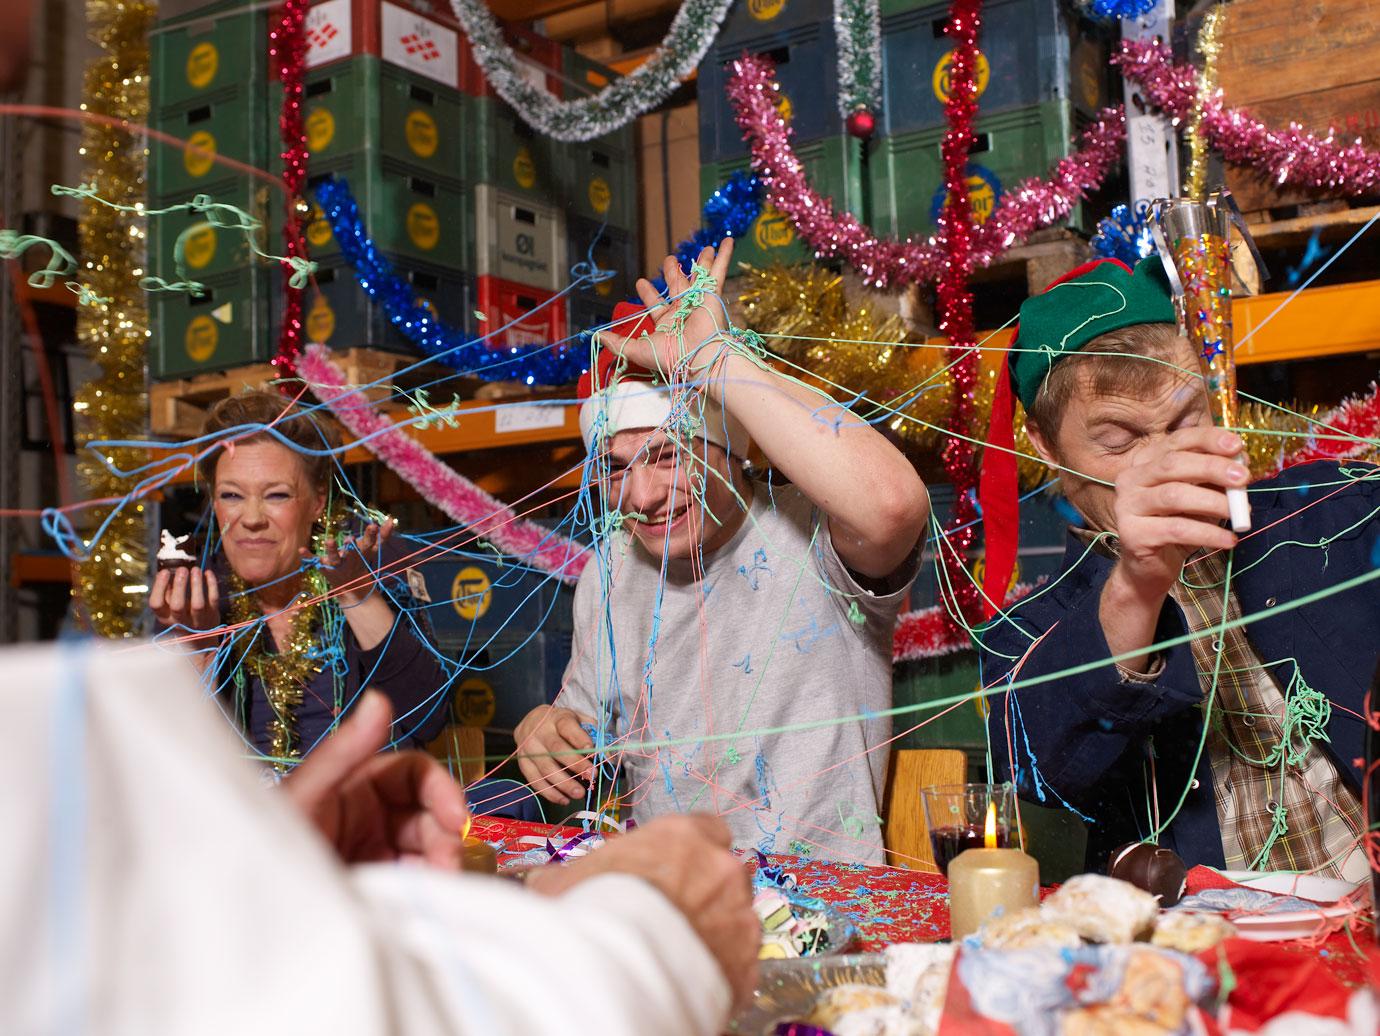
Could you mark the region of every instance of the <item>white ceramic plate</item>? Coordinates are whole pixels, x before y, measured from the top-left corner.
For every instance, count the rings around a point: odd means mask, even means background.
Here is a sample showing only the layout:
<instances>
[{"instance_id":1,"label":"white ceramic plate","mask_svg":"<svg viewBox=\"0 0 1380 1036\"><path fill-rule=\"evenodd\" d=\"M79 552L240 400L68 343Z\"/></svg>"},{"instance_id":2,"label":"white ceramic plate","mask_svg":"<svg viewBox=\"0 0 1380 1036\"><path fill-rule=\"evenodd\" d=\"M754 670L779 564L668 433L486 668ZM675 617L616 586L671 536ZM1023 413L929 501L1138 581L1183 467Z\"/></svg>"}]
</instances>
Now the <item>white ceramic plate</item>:
<instances>
[{"instance_id":1,"label":"white ceramic plate","mask_svg":"<svg viewBox=\"0 0 1380 1036\"><path fill-rule=\"evenodd\" d=\"M1327 921L1345 917L1359 909L1362 904L1357 900L1347 903L1337 903L1344 897L1356 891L1360 886L1338 879L1278 872L1223 871L1224 876L1244 887L1283 896L1295 896L1302 899L1315 901L1320 905L1297 909L1285 909L1232 919L1242 937L1256 941L1278 941L1303 938L1316 934Z\"/></svg>"}]
</instances>

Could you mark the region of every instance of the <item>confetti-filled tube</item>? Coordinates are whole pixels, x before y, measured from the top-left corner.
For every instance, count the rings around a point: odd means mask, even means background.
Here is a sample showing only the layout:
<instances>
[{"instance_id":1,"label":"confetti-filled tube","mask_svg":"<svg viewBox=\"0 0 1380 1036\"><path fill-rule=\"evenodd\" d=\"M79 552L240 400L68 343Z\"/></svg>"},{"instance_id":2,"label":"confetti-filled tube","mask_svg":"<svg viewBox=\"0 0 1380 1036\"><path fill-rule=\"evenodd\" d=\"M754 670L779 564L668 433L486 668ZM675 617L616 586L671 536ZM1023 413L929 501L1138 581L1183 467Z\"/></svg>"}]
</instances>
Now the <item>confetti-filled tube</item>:
<instances>
[{"instance_id":1,"label":"confetti-filled tube","mask_svg":"<svg viewBox=\"0 0 1380 1036\"><path fill-rule=\"evenodd\" d=\"M1214 194L1205 200L1171 199L1156 202L1155 216L1166 247L1160 250L1175 293L1181 328L1197 351L1213 421L1220 427L1237 426L1237 399L1232 312L1230 233L1230 209L1222 195ZM1250 508L1245 488L1227 489L1232 528L1239 533L1251 528Z\"/></svg>"}]
</instances>

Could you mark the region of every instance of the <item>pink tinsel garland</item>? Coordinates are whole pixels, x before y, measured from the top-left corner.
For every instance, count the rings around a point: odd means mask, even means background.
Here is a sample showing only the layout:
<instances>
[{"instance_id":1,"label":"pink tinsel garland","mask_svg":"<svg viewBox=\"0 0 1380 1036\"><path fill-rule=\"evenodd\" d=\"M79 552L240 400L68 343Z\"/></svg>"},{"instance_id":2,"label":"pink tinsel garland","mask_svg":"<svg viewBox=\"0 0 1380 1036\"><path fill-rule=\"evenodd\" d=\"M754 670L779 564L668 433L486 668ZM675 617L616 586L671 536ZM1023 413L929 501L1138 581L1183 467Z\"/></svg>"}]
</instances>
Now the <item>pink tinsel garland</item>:
<instances>
[{"instance_id":1,"label":"pink tinsel garland","mask_svg":"<svg viewBox=\"0 0 1380 1036\"><path fill-rule=\"evenodd\" d=\"M584 547L533 522L527 521L443 462L374 407L358 389L346 383L344 372L331 360L328 348L314 343L298 357L297 371L314 393L355 437L364 441L363 445L451 519L464 525L505 552L573 584L589 557Z\"/></svg>"},{"instance_id":2,"label":"pink tinsel garland","mask_svg":"<svg viewBox=\"0 0 1380 1036\"><path fill-rule=\"evenodd\" d=\"M1239 109L1225 108L1220 89L1203 103L1203 124L1209 140L1227 162L1248 166L1267 174L1277 183L1331 190L1353 195L1369 194L1380 188L1380 154L1357 143L1342 144L1330 133L1320 137L1292 122L1287 129L1272 129ZM1123 42L1121 52L1113 58L1127 79L1139 84L1149 102L1169 114L1176 122L1190 118L1197 100L1197 71L1189 65L1175 65L1170 48L1159 40Z\"/></svg>"},{"instance_id":3,"label":"pink tinsel garland","mask_svg":"<svg viewBox=\"0 0 1380 1036\"><path fill-rule=\"evenodd\" d=\"M1309 437L1292 453L1283 453L1275 471L1319 460L1343 461L1360 457L1375 452L1374 442L1380 435L1380 385L1373 384L1367 394L1346 400L1330 411L1315 418L1314 430L1323 435L1350 435L1356 439L1322 438Z\"/></svg>"},{"instance_id":4,"label":"pink tinsel garland","mask_svg":"<svg viewBox=\"0 0 1380 1036\"><path fill-rule=\"evenodd\" d=\"M972 648L971 640L966 632L956 628L942 604L902 614L898 619L893 638L893 661L897 663L929 659L941 657ZM1038 587L1040 583L1021 583L1013 587L1005 603L1008 609Z\"/></svg>"},{"instance_id":5,"label":"pink tinsel garland","mask_svg":"<svg viewBox=\"0 0 1380 1036\"><path fill-rule=\"evenodd\" d=\"M860 272L869 284L880 286L937 282L946 264L946 251L934 240L880 238L849 213L835 214L831 200L815 193L790 142L791 131L774 103L777 92L772 61L761 56L746 56L737 60L727 90L752 153L752 163L768 190L772 204L790 220L800 234L822 258L842 257ZM1048 179L1029 178L1004 195L992 215L971 237L971 262L974 269L987 266L1035 230L1062 220L1087 193L1100 185L1117 162L1125 136L1125 114L1119 106L1101 111L1080 137L1078 151L1058 161Z\"/></svg>"}]
</instances>

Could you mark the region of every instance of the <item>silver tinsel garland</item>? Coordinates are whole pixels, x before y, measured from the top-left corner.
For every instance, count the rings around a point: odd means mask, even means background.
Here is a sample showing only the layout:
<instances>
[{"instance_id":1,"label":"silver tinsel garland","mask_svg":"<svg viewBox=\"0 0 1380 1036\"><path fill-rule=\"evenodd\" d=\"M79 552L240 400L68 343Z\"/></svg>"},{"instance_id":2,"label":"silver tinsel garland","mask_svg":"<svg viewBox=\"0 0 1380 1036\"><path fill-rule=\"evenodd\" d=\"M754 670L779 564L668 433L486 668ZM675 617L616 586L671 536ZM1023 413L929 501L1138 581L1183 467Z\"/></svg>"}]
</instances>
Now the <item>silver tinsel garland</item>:
<instances>
[{"instance_id":1,"label":"silver tinsel garland","mask_svg":"<svg viewBox=\"0 0 1380 1036\"><path fill-rule=\"evenodd\" d=\"M661 45L651 58L625 77L614 80L592 97L563 101L530 83L521 73L518 62L484 0L451 0L452 7L474 49L474 56L494 90L533 128L556 140L568 142L590 141L625 126L639 115L661 104L699 64L712 42L733 0L685 0Z\"/></svg>"},{"instance_id":2,"label":"silver tinsel garland","mask_svg":"<svg viewBox=\"0 0 1380 1036\"><path fill-rule=\"evenodd\" d=\"M881 82L880 31L879 0L834 0L834 15L838 56L838 101L840 115L845 119L857 111L864 110L875 113L879 106Z\"/></svg>"}]
</instances>

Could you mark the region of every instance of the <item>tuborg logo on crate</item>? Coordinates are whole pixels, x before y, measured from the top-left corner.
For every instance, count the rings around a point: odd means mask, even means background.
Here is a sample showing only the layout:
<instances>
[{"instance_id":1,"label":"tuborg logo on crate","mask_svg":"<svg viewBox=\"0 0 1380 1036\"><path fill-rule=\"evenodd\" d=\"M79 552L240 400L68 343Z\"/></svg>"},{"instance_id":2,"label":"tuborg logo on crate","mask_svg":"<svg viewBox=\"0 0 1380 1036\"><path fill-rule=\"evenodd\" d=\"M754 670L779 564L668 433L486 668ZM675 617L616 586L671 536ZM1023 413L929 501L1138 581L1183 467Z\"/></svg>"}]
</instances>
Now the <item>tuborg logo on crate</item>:
<instances>
[{"instance_id":1,"label":"tuborg logo on crate","mask_svg":"<svg viewBox=\"0 0 1380 1036\"><path fill-rule=\"evenodd\" d=\"M1002 192L1001 182L994 173L985 167L970 162L967 167L967 182L971 210L975 221L979 224L984 223L991 215ZM937 223L941 211L946 202L946 192L945 185L941 184L936 190L931 202L930 213L931 220Z\"/></svg>"},{"instance_id":2,"label":"tuborg logo on crate","mask_svg":"<svg viewBox=\"0 0 1380 1036\"><path fill-rule=\"evenodd\" d=\"M768 202L755 222L753 229L754 241L758 248L764 251L789 246L795 239L795 231L783 214Z\"/></svg>"},{"instance_id":3,"label":"tuborg logo on crate","mask_svg":"<svg viewBox=\"0 0 1380 1036\"><path fill-rule=\"evenodd\" d=\"M942 103L947 103L950 92L950 76L953 59L953 51L951 50L941 57L932 74L932 88L937 99ZM989 84L991 71L988 59L982 52L978 50L975 73L976 97L981 97Z\"/></svg>"},{"instance_id":4,"label":"tuborg logo on crate","mask_svg":"<svg viewBox=\"0 0 1380 1036\"><path fill-rule=\"evenodd\" d=\"M491 582L484 570L475 566L466 566L458 571L454 579L451 590L452 604L458 615L463 619L471 622L483 617L487 612L492 602Z\"/></svg>"},{"instance_id":5,"label":"tuborg logo on crate","mask_svg":"<svg viewBox=\"0 0 1380 1036\"><path fill-rule=\"evenodd\" d=\"M408 113L404 127L404 137L411 151L419 157L426 159L432 158L438 149L439 137L437 125L431 114L423 109L417 108Z\"/></svg>"},{"instance_id":6,"label":"tuborg logo on crate","mask_svg":"<svg viewBox=\"0 0 1380 1036\"><path fill-rule=\"evenodd\" d=\"M767 22L775 19L786 7L788 0L747 0L747 9L750 16L757 21Z\"/></svg>"},{"instance_id":7,"label":"tuborg logo on crate","mask_svg":"<svg viewBox=\"0 0 1380 1036\"><path fill-rule=\"evenodd\" d=\"M193 47L188 55L186 63L186 78L189 85L197 89L205 89L214 79L218 70L219 53L214 44L204 41Z\"/></svg>"},{"instance_id":8,"label":"tuborg logo on crate","mask_svg":"<svg viewBox=\"0 0 1380 1036\"><path fill-rule=\"evenodd\" d=\"M459 87L458 38L456 32L386 1L382 6L381 28L382 38L382 56L385 61L421 74L450 87Z\"/></svg>"},{"instance_id":9,"label":"tuborg logo on crate","mask_svg":"<svg viewBox=\"0 0 1380 1036\"><path fill-rule=\"evenodd\" d=\"M209 132L203 130L193 133L187 140L188 147L184 149L183 156L184 167L190 176L198 178L207 174L214 164L217 146L216 138Z\"/></svg>"},{"instance_id":10,"label":"tuborg logo on crate","mask_svg":"<svg viewBox=\"0 0 1380 1036\"><path fill-rule=\"evenodd\" d=\"M313 68L350 55L353 46L350 0L327 0L310 8L305 19L304 32L308 45L306 67Z\"/></svg>"},{"instance_id":11,"label":"tuborg logo on crate","mask_svg":"<svg viewBox=\"0 0 1380 1036\"><path fill-rule=\"evenodd\" d=\"M470 677L461 683L455 695L453 703L453 717L460 725L470 727L485 727L493 720L496 709L495 691L490 683L478 677Z\"/></svg>"},{"instance_id":12,"label":"tuborg logo on crate","mask_svg":"<svg viewBox=\"0 0 1380 1036\"><path fill-rule=\"evenodd\" d=\"M318 295L307 314L305 321L305 326L310 342L327 344L334 334L336 327L335 313L323 295Z\"/></svg>"}]
</instances>

